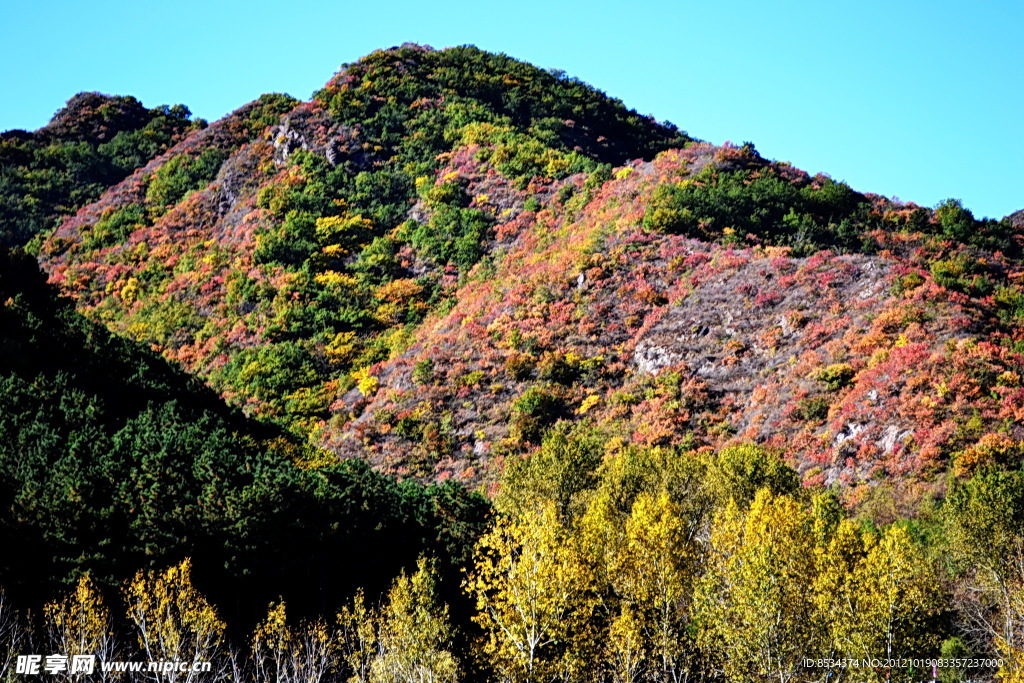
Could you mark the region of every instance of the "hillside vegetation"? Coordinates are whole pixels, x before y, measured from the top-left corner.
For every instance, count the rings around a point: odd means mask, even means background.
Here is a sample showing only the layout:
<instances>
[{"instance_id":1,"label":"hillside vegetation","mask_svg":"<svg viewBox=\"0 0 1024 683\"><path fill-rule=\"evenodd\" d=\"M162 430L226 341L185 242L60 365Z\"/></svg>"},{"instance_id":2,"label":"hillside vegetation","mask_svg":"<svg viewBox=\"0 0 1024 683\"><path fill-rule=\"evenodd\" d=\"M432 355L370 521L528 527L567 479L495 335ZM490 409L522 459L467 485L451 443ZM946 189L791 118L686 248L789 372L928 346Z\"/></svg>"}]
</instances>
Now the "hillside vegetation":
<instances>
[{"instance_id":1,"label":"hillside vegetation","mask_svg":"<svg viewBox=\"0 0 1024 683\"><path fill-rule=\"evenodd\" d=\"M203 637L227 677L325 680L678 681L821 681L830 672L806 661L839 658L998 658L990 667L941 671L942 680L1016 680L1022 670L1024 459L1024 234L1019 216L979 220L956 199L928 208L887 198L762 157L752 143L712 145L637 113L578 80L467 46L441 51L405 44L346 65L308 103L269 94L206 126L179 108L145 110L132 99L79 95L42 131L4 135L0 195L7 244L28 246L53 288L16 252L5 258L0 473L4 534L40 552L0 563L0 583L27 596L22 606L51 601L43 620L77 609L53 597L76 582L78 605L104 602L126 653L147 622L144 596L170 591L205 617L173 628ZM833 680L923 680L932 668L921 663L831 670ZM102 171L87 176L66 157L72 148Z\"/></svg>"}]
</instances>

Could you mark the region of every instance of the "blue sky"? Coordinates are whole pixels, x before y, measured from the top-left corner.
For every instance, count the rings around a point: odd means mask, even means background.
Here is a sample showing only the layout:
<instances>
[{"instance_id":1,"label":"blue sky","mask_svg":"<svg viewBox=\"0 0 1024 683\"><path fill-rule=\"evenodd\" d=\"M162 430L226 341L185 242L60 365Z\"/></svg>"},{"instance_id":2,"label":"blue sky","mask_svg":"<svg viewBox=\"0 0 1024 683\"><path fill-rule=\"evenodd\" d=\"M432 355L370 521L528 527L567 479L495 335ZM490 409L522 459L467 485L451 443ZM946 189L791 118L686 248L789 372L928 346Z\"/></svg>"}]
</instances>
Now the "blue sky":
<instances>
[{"instance_id":1,"label":"blue sky","mask_svg":"<svg viewBox=\"0 0 1024 683\"><path fill-rule=\"evenodd\" d=\"M1021 74L1024 69L1024 3L1014 0L972 4L942 0L839 3L805 0L652 0L640 5L597 1L584 3L527 0L499 3L468 1L373 2L172 0L165 2L0 0L0 64L0 129L40 127L75 92L86 90L135 95L147 105L184 103L197 115L213 120L264 92L284 92L306 99L341 65L376 49L411 41L442 47L469 43L577 76L642 112L675 123L694 136L717 143L752 141L764 156L790 161L811 173L823 171L857 188L931 206L948 197L958 197L978 216L1000 217L1024 206L1024 91Z\"/></svg>"}]
</instances>

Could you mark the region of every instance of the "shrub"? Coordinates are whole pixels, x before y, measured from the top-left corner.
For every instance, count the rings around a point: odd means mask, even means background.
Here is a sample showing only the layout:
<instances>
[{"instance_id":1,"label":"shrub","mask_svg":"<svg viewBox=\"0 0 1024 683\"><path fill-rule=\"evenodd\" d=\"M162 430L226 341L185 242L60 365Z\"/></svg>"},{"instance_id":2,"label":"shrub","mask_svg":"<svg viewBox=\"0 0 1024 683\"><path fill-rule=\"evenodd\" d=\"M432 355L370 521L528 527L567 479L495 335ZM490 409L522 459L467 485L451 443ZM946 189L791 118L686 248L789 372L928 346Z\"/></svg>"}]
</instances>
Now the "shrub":
<instances>
[{"instance_id":1,"label":"shrub","mask_svg":"<svg viewBox=\"0 0 1024 683\"><path fill-rule=\"evenodd\" d=\"M850 365L845 363L840 363L828 366L817 373L815 379L825 385L829 391L837 391L849 385L852 381L856 373Z\"/></svg>"},{"instance_id":2,"label":"shrub","mask_svg":"<svg viewBox=\"0 0 1024 683\"><path fill-rule=\"evenodd\" d=\"M563 410L563 401L548 388L537 386L531 386L512 403L509 426L510 430L509 437L516 441L538 443L545 429L554 423L560 416Z\"/></svg>"}]
</instances>

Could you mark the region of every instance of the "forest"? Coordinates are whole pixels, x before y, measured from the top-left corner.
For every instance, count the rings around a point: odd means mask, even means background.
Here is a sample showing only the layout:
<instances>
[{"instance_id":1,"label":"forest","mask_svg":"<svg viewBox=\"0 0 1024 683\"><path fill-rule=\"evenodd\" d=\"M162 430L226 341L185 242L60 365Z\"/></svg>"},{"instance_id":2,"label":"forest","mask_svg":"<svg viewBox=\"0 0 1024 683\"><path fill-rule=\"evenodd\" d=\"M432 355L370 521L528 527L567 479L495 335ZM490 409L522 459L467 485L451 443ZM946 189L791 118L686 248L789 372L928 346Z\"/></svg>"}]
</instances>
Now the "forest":
<instances>
[{"instance_id":1,"label":"forest","mask_svg":"<svg viewBox=\"0 0 1024 683\"><path fill-rule=\"evenodd\" d=\"M407 43L346 65L309 102L271 93L210 124L180 105L146 108L134 98L80 92L41 130L0 133L0 637L0 680L27 680L24 655L96 656L94 673L44 672L68 680L407 682L1024 681L1024 220L977 218L956 198L922 208L761 157L753 143L712 145L637 112L577 79L468 46L438 50ZM129 662L209 663L209 671L132 672L112 665Z\"/></svg>"}]
</instances>

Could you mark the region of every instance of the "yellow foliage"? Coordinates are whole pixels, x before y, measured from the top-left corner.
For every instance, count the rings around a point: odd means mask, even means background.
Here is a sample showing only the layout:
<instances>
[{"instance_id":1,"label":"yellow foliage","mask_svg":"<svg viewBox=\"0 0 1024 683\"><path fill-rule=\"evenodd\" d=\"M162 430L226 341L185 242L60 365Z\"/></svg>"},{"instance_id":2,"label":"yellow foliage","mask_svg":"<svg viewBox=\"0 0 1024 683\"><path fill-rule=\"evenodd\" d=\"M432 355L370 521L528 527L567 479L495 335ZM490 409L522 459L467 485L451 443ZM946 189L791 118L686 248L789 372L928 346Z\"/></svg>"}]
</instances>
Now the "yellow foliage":
<instances>
[{"instance_id":1,"label":"yellow foliage","mask_svg":"<svg viewBox=\"0 0 1024 683\"><path fill-rule=\"evenodd\" d=\"M355 332L348 331L338 333L326 346L324 350L328 360L333 364L348 364L354 359L358 352L357 339Z\"/></svg>"},{"instance_id":2,"label":"yellow foliage","mask_svg":"<svg viewBox=\"0 0 1024 683\"><path fill-rule=\"evenodd\" d=\"M600 396L593 394L588 396L581 402L580 406L576 409L576 413L581 415L585 414L600 402Z\"/></svg>"},{"instance_id":3,"label":"yellow foliage","mask_svg":"<svg viewBox=\"0 0 1024 683\"><path fill-rule=\"evenodd\" d=\"M453 634L449 623L447 606L440 603L437 596L433 568L421 558L413 575L401 574L389 591L387 604L380 614L378 637L378 654L370 666L370 683L402 683L416 681L447 682L454 683L458 676L458 665L448 648Z\"/></svg>"},{"instance_id":4,"label":"yellow foliage","mask_svg":"<svg viewBox=\"0 0 1024 683\"><path fill-rule=\"evenodd\" d=\"M350 252L339 244L330 244L321 248L321 254L326 257L333 259L342 258Z\"/></svg>"},{"instance_id":5,"label":"yellow foliage","mask_svg":"<svg viewBox=\"0 0 1024 683\"><path fill-rule=\"evenodd\" d=\"M76 655L95 655L101 663L110 659L115 652L115 645L111 627L110 614L89 575L84 575L79 580L73 592L62 601L51 602L44 606L44 615L47 622L50 644L54 650L70 658Z\"/></svg>"},{"instance_id":6,"label":"yellow foliage","mask_svg":"<svg viewBox=\"0 0 1024 683\"><path fill-rule=\"evenodd\" d=\"M269 606L267 617L257 627L253 635L252 650L253 667L256 683L277 683L281 681L320 681L333 666L335 647L332 637L323 621L318 620L305 624L295 631L288 627L284 602Z\"/></svg>"},{"instance_id":7,"label":"yellow foliage","mask_svg":"<svg viewBox=\"0 0 1024 683\"><path fill-rule=\"evenodd\" d=\"M1010 370L1006 370L999 375L996 380L997 386L1006 387L1017 387L1021 385L1021 378L1018 373Z\"/></svg>"},{"instance_id":8,"label":"yellow foliage","mask_svg":"<svg viewBox=\"0 0 1024 683\"><path fill-rule=\"evenodd\" d=\"M637 498L625 526L624 542L612 564L613 583L627 606L643 621L640 634L645 648L656 661L650 664L668 673L675 679L686 678L683 672L685 665L685 629L688 616L680 607L688 603L699 560L698 549L688 536L681 508L664 489L659 494L643 493Z\"/></svg>"},{"instance_id":9,"label":"yellow foliage","mask_svg":"<svg viewBox=\"0 0 1024 683\"><path fill-rule=\"evenodd\" d=\"M339 383L335 380L331 380L312 387L302 387L284 397L287 406L288 412L292 414L313 415L326 412L336 396Z\"/></svg>"},{"instance_id":10,"label":"yellow foliage","mask_svg":"<svg viewBox=\"0 0 1024 683\"><path fill-rule=\"evenodd\" d=\"M317 274L314 279L320 285L336 290L336 292L350 292L355 290L358 285L356 279L349 275L331 270Z\"/></svg>"},{"instance_id":11,"label":"yellow foliage","mask_svg":"<svg viewBox=\"0 0 1024 683\"><path fill-rule=\"evenodd\" d=\"M879 348L873 352L868 362L868 368L872 368L882 364L888 361L890 354L889 349Z\"/></svg>"},{"instance_id":12,"label":"yellow foliage","mask_svg":"<svg viewBox=\"0 0 1024 683\"><path fill-rule=\"evenodd\" d=\"M966 477L983 468L995 466L1006 469L1010 469L1018 466L1024 456L1024 443L1018 441L1003 433L987 433L980 438L978 442L966 448L955 456L953 471L957 477Z\"/></svg>"},{"instance_id":13,"label":"yellow foliage","mask_svg":"<svg viewBox=\"0 0 1024 683\"><path fill-rule=\"evenodd\" d=\"M322 245L332 244L342 241L346 235L355 235L360 238L372 231L373 226L371 221L358 214L353 216L346 214L342 216L324 216L316 219L315 230L318 242Z\"/></svg>"},{"instance_id":14,"label":"yellow foliage","mask_svg":"<svg viewBox=\"0 0 1024 683\"><path fill-rule=\"evenodd\" d=\"M137 278L132 277L128 279L120 291L119 295L123 302L127 304L132 304L137 300L140 292L140 285Z\"/></svg>"},{"instance_id":15,"label":"yellow foliage","mask_svg":"<svg viewBox=\"0 0 1024 683\"><path fill-rule=\"evenodd\" d=\"M346 605L337 616L337 645L340 657L352 674L348 683L366 683L370 682L371 668L378 652L380 615L366 608L363 590L359 589L350 605Z\"/></svg>"},{"instance_id":16,"label":"yellow foliage","mask_svg":"<svg viewBox=\"0 0 1024 683\"><path fill-rule=\"evenodd\" d=\"M359 390L363 395L368 397L373 395L379 389L380 383L378 378L369 373L369 368L361 368L352 373L353 379L357 382L357 386Z\"/></svg>"},{"instance_id":17,"label":"yellow foliage","mask_svg":"<svg viewBox=\"0 0 1024 683\"><path fill-rule=\"evenodd\" d=\"M592 605L588 590L592 577L568 530L562 526L554 502L545 502L517 519L499 518L490 532L478 542L474 568L466 583L467 590L476 598L477 614L473 619L483 628L485 635L484 650L505 680L541 680L550 678L565 662L560 660L559 644L564 642L571 653L573 643L567 641L588 622Z\"/></svg>"},{"instance_id":18,"label":"yellow foliage","mask_svg":"<svg viewBox=\"0 0 1024 683\"><path fill-rule=\"evenodd\" d=\"M760 489L746 514L732 500L714 523L710 539L713 550L695 599L705 627L698 636L704 646L720 655L726 676L730 680L787 680L795 675L802 657L812 656L817 647L811 588L814 572L810 516L797 501L787 496L773 496L768 489Z\"/></svg>"},{"instance_id":19,"label":"yellow foliage","mask_svg":"<svg viewBox=\"0 0 1024 683\"><path fill-rule=\"evenodd\" d=\"M513 132L512 128L507 126L497 126L493 124L484 122L473 122L463 127L462 132L462 140L463 144L472 145L489 145L505 136L511 135Z\"/></svg>"},{"instance_id":20,"label":"yellow foliage","mask_svg":"<svg viewBox=\"0 0 1024 683\"><path fill-rule=\"evenodd\" d=\"M374 309L373 316L374 320L386 327L390 327L398 323L400 319L402 311L402 305L392 302L388 302L378 306Z\"/></svg>"},{"instance_id":21,"label":"yellow foliage","mask_svg":"<svg viewBox=\"0 0 1024 683\"><path fill-rule=\"evenodd\" d=\"M193 586L191 580L191 559L185 561L162 572L139 572L124 588L129 618L136 628L140 648L150 661L177 661L193 664L215 660L221 653L225 626L209 603Z\"/></svg>"},{"instance_id":22,"label":"yellow foliage","mask_svg":"<svg viewBox=\"0 0 1024 683\"><path fill-rule=\"evenodd\" d=\"M640 619L631 606L626 604L609 626L606 656L615 683L632 683L640 680L647 656L643 633L644 621Z\"/></svg>"},{"instance_id":23,"label":"yellow foliage","mask_svg":"<svg viewBox=\"0 0 1024 683\"><path fill-rule=\"evenodd\" d=\"M381 286L376 293L377 298L390 302L401 303L417 296L422 293L423 287L413 279L405 278L394 280Z\"/></svg>"}]
</instances>

